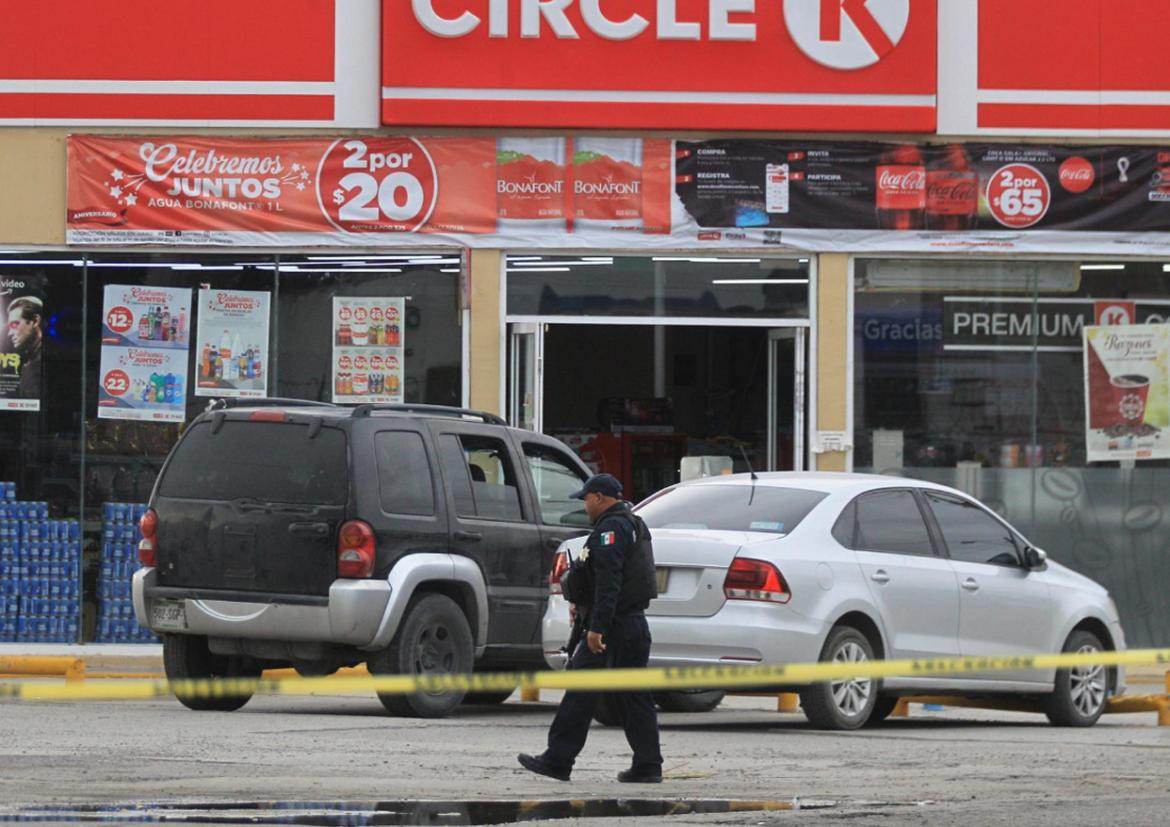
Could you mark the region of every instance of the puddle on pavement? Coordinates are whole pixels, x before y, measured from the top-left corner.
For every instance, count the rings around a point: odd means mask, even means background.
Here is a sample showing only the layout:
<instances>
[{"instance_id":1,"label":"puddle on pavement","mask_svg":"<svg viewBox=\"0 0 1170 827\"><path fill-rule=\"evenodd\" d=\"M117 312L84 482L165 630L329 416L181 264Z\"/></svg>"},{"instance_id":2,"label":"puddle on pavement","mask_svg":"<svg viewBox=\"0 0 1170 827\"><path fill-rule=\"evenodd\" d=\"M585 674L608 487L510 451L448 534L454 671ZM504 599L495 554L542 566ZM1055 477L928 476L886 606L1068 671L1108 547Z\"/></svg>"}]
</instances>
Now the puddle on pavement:
<instances>
[{"instance_id":1,"label":"puddle on pavement","mask_svg":"<svg viewBox=\"0 0 1170 827\"><path fill-rule=\"evenodd\" d=\"M356 827L360 825L484 825L573 818L665 818L678 815L735 813L830 808L834 803L808 803L784 800L635 798L592 798L588 799L469 801L289 802L153 803L23 807L0 809L0 822L143 824L273 824L330 827Z\"/></svg>"}]
</instances>

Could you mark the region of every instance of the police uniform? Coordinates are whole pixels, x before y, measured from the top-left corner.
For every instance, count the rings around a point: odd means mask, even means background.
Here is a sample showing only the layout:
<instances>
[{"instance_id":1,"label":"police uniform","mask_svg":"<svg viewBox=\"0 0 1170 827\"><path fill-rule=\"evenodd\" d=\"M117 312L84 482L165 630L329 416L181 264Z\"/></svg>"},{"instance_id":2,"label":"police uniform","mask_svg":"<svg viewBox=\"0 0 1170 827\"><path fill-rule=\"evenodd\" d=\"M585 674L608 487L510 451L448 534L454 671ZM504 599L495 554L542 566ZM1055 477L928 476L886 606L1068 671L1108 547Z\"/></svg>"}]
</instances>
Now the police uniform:
<instances>
[{"instance_id":1,"label":"police uniform","mask_svg":"<svg viewBox=\"0 0 1170 827\"><path fill-rule=\"evenodd\" d=\"M594 581L594 599L588 609L587 631L601 634L606 651L595 655L583 640L571 654L570 669L641 668L647 665L652 641L644 612L656 592L656 579L649 532L624 501L611 507L599 517L585 545ZM591 721L602 692L569 690L564 695L550 729L547 750L539 757L520 755L520 762L528 769L567 781L575 760L585 743ZM607 693L617 710L633 753L632 767L618 777L623 781L661 780L661 756L655 704L649 691ZM620 484L611 476L607 476L620 496ZM578 494L589 492L595 476Z\"/></svg>"}]
</instances>

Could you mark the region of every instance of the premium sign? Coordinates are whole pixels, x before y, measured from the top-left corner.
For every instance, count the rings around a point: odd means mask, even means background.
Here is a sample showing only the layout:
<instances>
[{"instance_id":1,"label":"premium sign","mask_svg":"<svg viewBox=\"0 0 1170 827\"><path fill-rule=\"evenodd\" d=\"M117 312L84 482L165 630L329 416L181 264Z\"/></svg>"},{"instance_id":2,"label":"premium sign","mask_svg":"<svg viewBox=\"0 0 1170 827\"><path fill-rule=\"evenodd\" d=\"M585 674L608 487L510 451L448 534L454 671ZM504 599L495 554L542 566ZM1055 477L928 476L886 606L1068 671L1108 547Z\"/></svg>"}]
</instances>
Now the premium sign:
<instances>
[{"instance_id":1,"label":"premium sign","mask_svg":"<svg viewBox=\"0 0 1170 827\"><path fill-rule=\"evenodd\" d=\"M640 128L763 129L834 131L933 131L935 123L936 0L526 0L383 0L383 121L387 124Z\"/></svg>"}]
</instances>

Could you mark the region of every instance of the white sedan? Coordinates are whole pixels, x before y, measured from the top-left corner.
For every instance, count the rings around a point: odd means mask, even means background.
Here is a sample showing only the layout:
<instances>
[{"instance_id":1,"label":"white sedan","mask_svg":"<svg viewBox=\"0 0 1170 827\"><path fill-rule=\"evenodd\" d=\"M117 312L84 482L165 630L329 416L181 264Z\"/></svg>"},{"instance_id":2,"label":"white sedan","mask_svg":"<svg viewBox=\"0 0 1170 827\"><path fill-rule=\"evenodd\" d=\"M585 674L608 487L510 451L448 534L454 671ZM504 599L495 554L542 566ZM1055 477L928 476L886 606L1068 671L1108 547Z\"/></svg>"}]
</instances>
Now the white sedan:
<instances>
[{"instance_id":1,"label":"white sedan","mask_svg":"<svg viewBox=\"0 0 1170 827\"><path fill-rule=\"evenodd\" d=\"M652 531L660 594L647 612L653 637L650 666L738 665L1121 650L1126 646L1117 610L1103 586L1054 562L994 513L961 492L931 483L896 477L798 472L711 477L674 485L650 497L635 508ZM1124 669L1098 666L1057 670L1022 670L877 680L849 680L799 687L803 711L814 726L848 730L886 718L901 695L1028 696L1058 725L1090 726L1100 717L1108 696L1124 691ZM568 606L555 582L569 555L576 556L585 542L582 537L564 543L558 551L543 628L545 659L554 667L563 666L569 629ZM720 692L658 694L664 709L697 710L717 705Z\"/></svg>"}]
</instances>

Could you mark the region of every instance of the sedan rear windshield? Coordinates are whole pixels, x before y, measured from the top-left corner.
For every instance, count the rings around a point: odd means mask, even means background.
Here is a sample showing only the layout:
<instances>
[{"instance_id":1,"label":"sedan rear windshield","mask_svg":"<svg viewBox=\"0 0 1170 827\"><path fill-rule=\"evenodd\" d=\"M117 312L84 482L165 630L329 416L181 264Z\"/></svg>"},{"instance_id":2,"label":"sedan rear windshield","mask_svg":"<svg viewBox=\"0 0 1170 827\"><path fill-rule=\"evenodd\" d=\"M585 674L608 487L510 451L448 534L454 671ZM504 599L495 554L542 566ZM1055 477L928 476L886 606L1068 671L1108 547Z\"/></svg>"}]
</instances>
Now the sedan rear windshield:
<instances>
[{"instance_id":1,"label":"sedan rear windshield","mask_svg":"<svg viewBox=\"0 0 1170 827\"><path fill-rule=\"evenodd\" d=\"M801 489L756 485L721 485L688 485L666 490L642 503L636 510L650 528L749 531L783 534L790 533L827 494Z\"/></svg>"},{"instance_id":2,"label":"sedan rear windshield","mask_svg":"<svg viewBox=\"0 0 1170 827\"><path fill-rule=\"evenodd\" d=\"M159 495L172 498L226 500L248 499L269 502L323 505L343 505L348 499L346 437L340 429L321 427L311 436L309 425L227 420L214 435L209 421L195 424L177 446L159 486Z\"/></svg>"}]
</instances>

